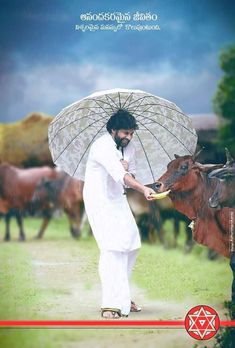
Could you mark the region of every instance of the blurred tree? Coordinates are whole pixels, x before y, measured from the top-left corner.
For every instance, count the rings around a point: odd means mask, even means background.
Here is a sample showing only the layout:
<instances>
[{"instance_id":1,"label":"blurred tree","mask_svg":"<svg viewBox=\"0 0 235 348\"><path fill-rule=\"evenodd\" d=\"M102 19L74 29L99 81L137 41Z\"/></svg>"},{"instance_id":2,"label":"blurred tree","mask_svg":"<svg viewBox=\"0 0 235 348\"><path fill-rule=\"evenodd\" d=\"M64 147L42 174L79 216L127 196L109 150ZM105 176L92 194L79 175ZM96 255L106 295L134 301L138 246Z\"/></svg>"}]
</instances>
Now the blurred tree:
<instances>
[{"instance_id":1,"label":"blurred tree","mask_svg":"<svg viewBox=\"0 0 235 348\"><path fill-rule=\"evenodd\" d=\"M221 79L218 84L217 90L213 99L213 104L214 112L218 115L221 120L219 130L219 137L218 141L220 146L224 147L227 146L232 153L235 154L235 45L232 45L222 52L219 59L221 69L224 71L224 75Z\"/></svg>"}]
</instances>

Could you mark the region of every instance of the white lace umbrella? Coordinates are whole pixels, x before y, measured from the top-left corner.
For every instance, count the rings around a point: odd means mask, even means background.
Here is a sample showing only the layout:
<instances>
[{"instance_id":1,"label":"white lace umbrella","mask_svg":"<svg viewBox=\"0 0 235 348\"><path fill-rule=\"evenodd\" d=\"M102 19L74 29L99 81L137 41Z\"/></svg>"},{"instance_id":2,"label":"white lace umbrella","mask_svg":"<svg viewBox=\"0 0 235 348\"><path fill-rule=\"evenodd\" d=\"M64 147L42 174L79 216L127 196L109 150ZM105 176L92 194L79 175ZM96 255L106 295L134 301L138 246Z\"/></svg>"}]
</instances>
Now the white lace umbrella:
<instances>
[{"instance_id":1,"label":"white lace umbrella","mask_svg":"<svg viewBox=\"0 0 235 348\"><path fill-rule=\"evenodd\" d=\"M87 158L91 144L104 133L106 132L106 124L109 118L119 109L126 109L136 118L139 128L135 133L132 141L136 147L137 167L137 179L144 184L151 183L161 176L166 169L167 164L174 158L174 154L183 155L191 155L195 152L197 141L197 135L192 125L191 119L187 116L172 102L145 92L139 90L117 89L104 91L95 93L64 108L53 120L49 126L49 146L54 163L70 175L76 178L84 180L84 176Z\"/></svg>"}]
</instances>

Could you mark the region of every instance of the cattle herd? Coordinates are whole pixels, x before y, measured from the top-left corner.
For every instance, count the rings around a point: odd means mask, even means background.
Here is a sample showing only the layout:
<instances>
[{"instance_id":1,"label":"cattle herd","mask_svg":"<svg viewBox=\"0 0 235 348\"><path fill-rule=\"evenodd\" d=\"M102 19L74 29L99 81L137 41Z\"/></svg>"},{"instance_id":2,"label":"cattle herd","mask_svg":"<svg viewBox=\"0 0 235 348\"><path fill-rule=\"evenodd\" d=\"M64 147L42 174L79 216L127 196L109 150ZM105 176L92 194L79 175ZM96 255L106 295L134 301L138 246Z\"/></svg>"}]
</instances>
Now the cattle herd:
<instances>
[{"instance_id":1,"label":"cattle herd","mask_svg":"<svg viewBox=\"0 0 235 348\"><path fill-rule=\"evenodd\" d=\"M170 190L169 196L172 206L166 207L158 202L148 202L138 193L131 190L128 191L128 199L139 226L143 238L153 241L156 235L154 230L158 231L159 240L164 242L164 236L163 225L166 218L174 218L175 238L179 231L179 221L186 221L186 247L190 250L193 244L193 240L205 246L230 259L230 264L235 276L234 230L235 226L235 162L226 148L227 161L225 165L200 164L196 160L199 153L192 156L181 156L175 155L175 159L168 164L166 172L160 177L156 183L150 184L158 193ZM54 168L44 167L25 169L18 168L3 162L0 166L0 213L6 224L5 241L10 241L10 220L13 215L16 219L19 227L19 240L25 240L25 235L22 217L26 214L40 214L43 220L36 237L42 238L45 230L55 211L59 209L64 211L69 220L71 235L77 239L80 235L82 217L84 213L84 208L82 194L83 182L72 178L63 172ZM232 296L235 304L235 281L233 281ZM192 231L187 225L192 221Z\"/></svg>"},{"instance_id":2,"label":"cattle herd","mask_svg":"<svg viewBox=\"0 0 235 348\"><path fill-rule=\"evenodd\" d=\"M49 167L42 167L26 169L21 169L5 163L0 165L0 213L4 216L6 224L6 228L4 240L9 242L10 238L10 220L12 216L16 217L19 228L19 240L25 240L25 235L23 223L23 217L26 213L32 215L40 213L43 219L42 224L37 234L36 238L42 238L45 230L55 211L59 209L64 211L69 219L70 229L72 236L76 238L80 236L80 222L83 211L82 186L82 182L70 177L65 173Z\"/></svg>"},{"instance_id":3,"label":"cattle herd","mask_svg":"<svg viewBox=\"0 0 235 348\"><path fill-rule=\"evenodd\" d=\"M188 225L193 220L193 239L199 243L205 245L228 258L234 247L231 240L232 234L228 237L234 222L233 216L235 201L234 189L235 183L235 166L234 161L226 148L227 161L226 165L207 165L196 162L197 155L191 156L178 156L168 164L167 170L157 182L151 185L158 193L170 190L169 198L165 204L160 201L148 202L136 191L128 190L127 194L130 205L139 225L143 238L153 242L157 234L160 241L164 242L164 231L163 226L166 219L174 219L175 239L179 231L179 221L186 221L186 241L188 245L192 244L192 233ZM55 211L59 209L64 211L69 218L71 235L76 238L80 236L80 226L84 210L82 194L83 182L72 178L65 173L54 168L44 167L25 169L18 168L4 162L0 167L0 213L5 218L6 224L5 240L10 240L10 219L13 215L17 220L19 228L19 240L25 240L25 234L23 224L23 215L28 214L40 214L43 219L42 225L36 237L42 238L45 230Z\"/></svg>"},{"instance_id":4,"label":"cattle herd","mask_svg":"<svg viewBox=\"0 0 235 348\"><path fill-rule=\"evenodd\" d=\"M19 240L24 241L26 238L23 221L24 216L31 215L38 215L42 217L42 223L40 228L35 237L39 239L43 237L45 231L49 223L57 210L64 211L68 218L69 222L71 235L75 238L79 238L82 227L86 221L82 195L83 182L72 178L62 171L52 168L46 166L42 167L26 169L19 168L6 163L0 164L0 212L1 216L5 221L5 233L4 240L8 242L11 238L10 233L10 221L12 217L16 218L19 229ZM188 226L190 221L187 217L173 209L171 202L166 200L161 202L147 202L143 195L128 188L127 195L129 202L138 224L143 241L154 242L157 237L161 243L167 244L165 237L164 222L168 219L173 220L174 232L174 238L173 245L176 246L180 228L180 221L185 222L185 229L186 237L185 250L190 251L193 245L192 232Z\"/></svg>"}]
</instances>

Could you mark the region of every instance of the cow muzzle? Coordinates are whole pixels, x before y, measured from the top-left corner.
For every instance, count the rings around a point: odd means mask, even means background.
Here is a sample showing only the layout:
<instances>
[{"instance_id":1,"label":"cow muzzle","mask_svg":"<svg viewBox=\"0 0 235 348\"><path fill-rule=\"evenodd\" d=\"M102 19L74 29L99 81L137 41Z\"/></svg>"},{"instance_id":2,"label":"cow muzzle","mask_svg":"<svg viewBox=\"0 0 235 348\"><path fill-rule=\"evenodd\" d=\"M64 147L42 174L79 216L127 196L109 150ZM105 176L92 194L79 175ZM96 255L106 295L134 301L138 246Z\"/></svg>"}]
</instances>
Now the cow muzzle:
<instances>
[{"instance_id":1,"label":"cow muzzle","mask_svg":"<svg viewBox=\"0 0 235 348\"><path fill-rule=\"evenodd\" d=\"M155 183L154 184L154 188L157 192L160 191L162 184L161 182L157 182Z\"/></svg>"},{"instance_id":2,"label":"cow muzzle","mask_svg":"<svg viewBox=\"0 0 235 348\"><path fill-rule=\"evenodd\" d=\"M162 199L166 197L170 192L170 190L166 190L164 184L158 181L154 183L151 186L151 188L157 193L153 194L152 193L152 197L156 199Z\"/></svg>"},{"instance_id":3,"label":"cow muzzle","mask_svg":"<svg viewBox=\"0 0 235 348\"><path fill-rule=\"evenodd\" d=\"M170 189L168 188L166 188L164 184L162 182L158 181L154 183L152 187L157 193L162 193Z\"/></svg>"}]
</instances>

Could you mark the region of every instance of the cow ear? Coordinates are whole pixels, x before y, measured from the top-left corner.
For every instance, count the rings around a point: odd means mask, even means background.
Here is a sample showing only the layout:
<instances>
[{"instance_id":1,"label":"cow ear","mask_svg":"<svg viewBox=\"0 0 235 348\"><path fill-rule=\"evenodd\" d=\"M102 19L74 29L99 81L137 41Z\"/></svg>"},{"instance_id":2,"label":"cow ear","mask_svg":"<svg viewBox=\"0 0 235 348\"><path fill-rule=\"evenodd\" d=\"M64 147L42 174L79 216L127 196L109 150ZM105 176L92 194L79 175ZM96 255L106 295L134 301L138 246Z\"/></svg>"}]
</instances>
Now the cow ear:
<instances>
[{"instance_id":1,"label":"cow ear","mask_svg":"<svg viewBox=\"0 0 235 348\"><path fill-rule=\"evenodd\" d=\"M174 154L175 159L179 158L180 156L176 154Z\"/></svg>"}]
</instances>

